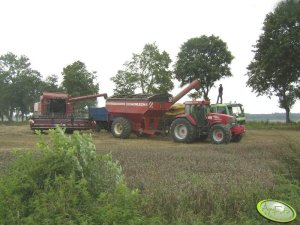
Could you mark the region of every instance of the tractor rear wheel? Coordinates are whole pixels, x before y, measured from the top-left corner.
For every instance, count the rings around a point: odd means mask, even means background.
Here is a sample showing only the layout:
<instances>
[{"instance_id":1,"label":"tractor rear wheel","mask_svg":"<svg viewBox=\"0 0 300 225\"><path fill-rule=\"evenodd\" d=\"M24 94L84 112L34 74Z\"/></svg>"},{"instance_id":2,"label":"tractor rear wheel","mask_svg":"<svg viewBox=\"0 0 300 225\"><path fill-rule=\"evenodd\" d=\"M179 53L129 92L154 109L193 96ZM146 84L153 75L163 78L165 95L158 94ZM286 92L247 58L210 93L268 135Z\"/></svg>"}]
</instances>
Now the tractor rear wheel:
<instances>
[{"instance_id":1,"label":"tractor rear wheel","mask_svg":"<svg viewBox=\"0 0 300 225\"><path fill-rule=\"evenodd\" d=\"M231 140L231 132L227 125L221 124L217 124L212 126L209 132L210 141L215 144L226 144L230 142Z\"/></svg>"},{"instance_id":2,"label":"tractor rear wheel","mask_svg":"<svg viewBox=\"0 0 300 225\"><path fill-rule=\"evenodd\" d=\"M125 139L129 137L131 133L131 124L129 120L125 118L121 117L118 117L113 121L112 126L112 132L113 136L117 138L121 138Z\"/></svg>"},{"instance_id":3,"label":"tractor rear wheel","mask_svg":"<svg viewBox=\"0 0 300 225\"><path fill-rule=\"evenodd\" d=\"M172 137L175 142L182 142L189 143L194 141L196 134L196 128L186 119L182 118L178 118L172 122L170 130L171 134Z\"/></svg>"}]
</instances>

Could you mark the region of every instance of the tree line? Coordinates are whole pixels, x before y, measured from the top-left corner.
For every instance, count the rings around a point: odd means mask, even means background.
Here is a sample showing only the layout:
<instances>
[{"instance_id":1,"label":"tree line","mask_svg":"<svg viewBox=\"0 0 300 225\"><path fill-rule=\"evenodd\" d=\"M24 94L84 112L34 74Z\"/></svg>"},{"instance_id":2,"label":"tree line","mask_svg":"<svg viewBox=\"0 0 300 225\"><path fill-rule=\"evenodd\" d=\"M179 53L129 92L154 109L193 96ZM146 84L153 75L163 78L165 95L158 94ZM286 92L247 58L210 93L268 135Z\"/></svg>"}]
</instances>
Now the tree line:
<instances>
[{"instance_id":1,"label":"tree line","mask_svg":"<svg viewBox=\"0 0 300 225\"><path fill-rule=\"evenodd\" d=\"M86 95L97 93L99 89L99 85L95 81L96 77L95 72L89 72L83 62L77 61L65 67L62 72L63 81L59 84L59 77L56 75L50 75L43 79L41 73L31 67L31 64L28 58L24 55L18 56L10 52L0 56L0 117L3 122L5 116L11 122L14 114L23 120L25 115L33 111L33 107L34 103L39 101L40 96L42 92L65 92L73 96Z\"/></svg>"},{"instance_id":2,"label":"tree line","mask_svg":"<svg viewBox=\"0 0 300 225\"><path fill-rule=\"evenodd\" d=\"M228 49L227 44L217 36L209 36L203 35L188 40L182 44L172 70L170 66L172 61L167 51L160 51L155 42L145 45L141 53L133 53L132 58L124 63L123 68L117 71L116 75L111 78L115 85L114 95L128 95L138 93L148 94L167 93L174 88L173 79L178 80L183 86L195 79L201 80L201 89L192 95L208 100L209 91L220 78L232 76L230 65L234 57ZM273 12L269 13L265 19L262 33L254 46L254 57L247 68L248 81L246 85L250 87L258 95L277 96L279 107L286 110L286 122L290 121L290 110L300 96L300 62L300 0L286 0L279 3ZM58 75L50 75L44 80L39 72L31 68L29 60L26 56L17 56L12 53L0 56L0 116L11 118L13 112L18 111L25 114L31 111L33 103L37 101L42 91L63 91L73 96L93 94L100 90L96 80L96 72L89 72L83 62L78 61L63 68L62 76L63 80L59 86L58 81Z\"/></svg>"}]
</instances>

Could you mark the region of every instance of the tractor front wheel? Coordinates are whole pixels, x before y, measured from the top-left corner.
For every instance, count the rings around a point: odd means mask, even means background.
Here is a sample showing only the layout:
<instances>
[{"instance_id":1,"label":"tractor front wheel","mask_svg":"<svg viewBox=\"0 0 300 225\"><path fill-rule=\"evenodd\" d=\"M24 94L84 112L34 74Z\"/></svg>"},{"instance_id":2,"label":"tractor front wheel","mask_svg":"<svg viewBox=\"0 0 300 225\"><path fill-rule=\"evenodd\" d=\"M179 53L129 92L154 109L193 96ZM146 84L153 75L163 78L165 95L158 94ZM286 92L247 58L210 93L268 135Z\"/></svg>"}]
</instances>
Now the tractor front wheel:
<instances>
[{"instance_id":1,"label":"tractor front wheel","mask_svg":"<svg viewBox=\"0 0 300 225\"><path fill-rule=\"evenodd\" d=\"M115 119L112 124L112 133L114 137L119 138L125 139L129 137L131 132L131 124L129 120L125 118L121 117L119 117Z\"/></svg>"},{"instance_id":2,"label":"tractor front wheel","mask_svg":"<svg viewBox=\"0 0 300 225\"><path fill-rule=\"evenodd\" d=\"M210 130L209 135L211 142L215 144L226 144L230 142L231 140L231 133L230 129L226 126L222 124L215 124L217 125L213 125Z\"/></svg>"},{"instance_id":3,"label":"tractor front wheel","mask_svg":"<svg viewBox=\"0 0 300 225\"><path fill-rule=\"evenodd\" d=\"M230 141L235 142L236 142L236 143L241 141L242 137L242 134L240 134L232 136L232 140Z\"/></svg>"},{"instance_id":4,"label":"tractor front wheel","mask_svg":"<svg viewBox=\"0 0 300 225\"><path fill-rule=\"evenodd\" d=\"M175 142L182 142L189 143L194 141L196 134L196 128L187 120L183 118L178 118L172 122L170 130L171 134L172 137Z\"/></svg>"}]
</instances>

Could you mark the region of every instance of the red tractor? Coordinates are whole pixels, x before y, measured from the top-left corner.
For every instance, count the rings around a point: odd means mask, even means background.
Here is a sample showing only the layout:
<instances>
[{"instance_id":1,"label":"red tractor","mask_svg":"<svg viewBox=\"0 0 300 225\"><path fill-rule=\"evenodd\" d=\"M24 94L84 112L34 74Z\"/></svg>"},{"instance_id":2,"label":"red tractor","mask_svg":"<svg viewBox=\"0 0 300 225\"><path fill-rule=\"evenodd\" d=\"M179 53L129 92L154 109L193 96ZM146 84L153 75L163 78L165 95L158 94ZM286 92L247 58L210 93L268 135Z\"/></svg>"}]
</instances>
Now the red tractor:
<instances>
[{"instance_id":1,"label":"red tractor","mask_svg":"<svg viewBox=\"0 0 300 225\"><path fill-rule=\"evenodd\" d=\"M236 142L240 141L245 130L244 126L238 124L235 117L228 115L216 113L210 113L209 102L207 101L189 101L185 103L185 112L176 116L171 125L170 132L172 137L174 141L179 142L183 142L188 143L192 142L196 139L206 139L208 136L212 143L217 144L229 143L231 141Z\"/></svg>"}]
</instances>

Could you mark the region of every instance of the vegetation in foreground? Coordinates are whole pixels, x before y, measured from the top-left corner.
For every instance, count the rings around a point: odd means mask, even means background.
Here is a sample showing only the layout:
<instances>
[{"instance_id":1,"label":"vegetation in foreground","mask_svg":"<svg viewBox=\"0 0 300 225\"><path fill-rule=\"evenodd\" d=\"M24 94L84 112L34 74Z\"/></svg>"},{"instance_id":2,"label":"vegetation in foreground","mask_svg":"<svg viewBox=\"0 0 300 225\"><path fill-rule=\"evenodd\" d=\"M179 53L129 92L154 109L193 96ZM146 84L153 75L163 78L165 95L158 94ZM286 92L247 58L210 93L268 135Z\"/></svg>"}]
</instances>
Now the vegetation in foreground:
<instances>
[{"instance_id":1,"label":"vegetation in foreground","mask_svg":"<svg viewBox=\"0 0 300 225\"><path fill-rule=\"evenodd\" d=\"M89 200L94 201L93 208L82 204L80 212L72 209L72 213L61 215L55 211L55 216L61 219L78 218L82 217L82 220L74 220L67 224L84 224L85 219L91 223L87 218L103 213L107 223L99 222L99 224L113 224L114 219L119 222L117 215L122 217L126 215L138 224L206 224L210 225L221 224L251 224L257 225L270 223L266 219L260 216L256 210L256 205L260 200L270 198L285 201L294 207L299 215L300 189L300 155L299 148L300 140L298 131L294 131L275 129L263 129L257 130L247 129L247 133L241 143L224 145L212 145L208 143L178 144L174 143L167 138L140 138L132 137L127 140L118 140L105 133L93 134L93 141L97 147L97 157L101 158L110 151L113 158L119 160L123 168L123 184L127 183L130 190L125 186L125 192L109 191L104 193L111 193L111 197L104 201L103 205L108 204L112 207L105 207L107 214L99 209L99 198L95 197ZM81 188L85 194L87 188L82 189L75 179L67 185L56 186L55 193L61 197L54 200L52 211L59 210L64 213L59 206L64 205L78 207L79 198L87 195L76 194ZM29 184L33 182L24 182L27 173L24 169L17 172L18 176L14 176L12 171L2 178L1 192L12 189L11 194L20 193L18 188L13 185L21 177L23 182L20 186ZM41 158L42 153L38 153L32 150L34 161L30 161L28 169L36 167L48 171L53 160L48 160L46 166L36 162L36 158ZM28 137L19 126L20 132L19 138L30 139L27 137L39 138L28 131ZM16 133L15 127L8 127L7 132ZM128 220L119 220L124 224L136 224ZM62 200L62 196L67 196L75 201ZM46 197L47 193L42 194L42 189L34 192ZM47 224L56 224L53 216ZM32 210L32 207L26 208L27 203L22 205L23 209ZM15 200L21 195L13 195ZM293 224L299 223L299 217ZM29 161L21 156L22 161ZM65 136L75 139L76 136ZM116 164L110 159L110 163ZM76 192L72 189L77 187ZM79 201L85 203L89 201ZM16 215L14 211L11 215ZM50 136L41 136L47 138Z\"/></svg>"},{"instance_id":2,"label":"vegetation in foreground","mask_svg":"<svg viewBox=\"0 0 300 225\"><path fill-rule=\"evenodd\" d=\"M121 169L117 162L113 162L109 154L103 155L96 155L94 143L92 144L90 135L80 135L78 132L71 136L66 136L61 128L49 131L50 142L45 141L45 136L39 135L38 150L34 151L16 153L16 159L7 175L1 177L0 184L0 224L60 224L140 224L145 221L148 223L138 211L139 200L137 191L130 191L125 184Z\"/></svg>"}]
</instances>

